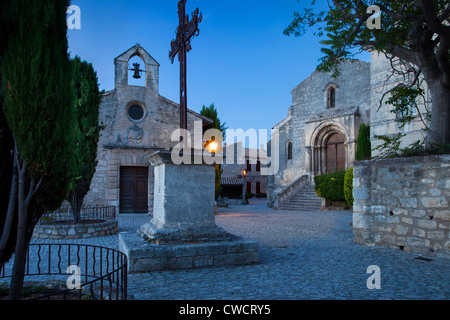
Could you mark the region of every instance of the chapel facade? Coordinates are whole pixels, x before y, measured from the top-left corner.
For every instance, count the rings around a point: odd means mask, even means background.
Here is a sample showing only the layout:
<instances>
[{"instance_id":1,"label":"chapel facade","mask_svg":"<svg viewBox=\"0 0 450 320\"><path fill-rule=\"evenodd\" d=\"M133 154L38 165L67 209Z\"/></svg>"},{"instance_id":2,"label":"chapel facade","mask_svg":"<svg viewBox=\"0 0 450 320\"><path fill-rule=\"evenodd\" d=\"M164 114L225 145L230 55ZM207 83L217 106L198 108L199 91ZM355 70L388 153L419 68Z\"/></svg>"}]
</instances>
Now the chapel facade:
<instances>
[{"instance_id":1,"label":"chapel facade","mask_svg":"<svg viewBox=\"0 0 450 320\"><path fill-rule=\"evenodd\" d=\"M173 148L178 142L172 140L172 135L175 130L180 128L180 105L164 97L159 94L159 69L160 65L141 45L137 44L114 59L115 71L115 88L104 93L100 107L99 118L99 124L105 128L101 131L98 146L96 171L91 184L91 188L84 201L92 205L105 205L118 207L120 214L147 214L153 212L154 178L154 172L147 159L152 153ZM144 85L130 85L131 71L130 60L136 56L140 58L141 64L133 70L143 76ZM188 108L188 132L194 132L194 122L202 122L204 126L211 124L211 120L193 111Z\"/></svg>"}]
</instances>

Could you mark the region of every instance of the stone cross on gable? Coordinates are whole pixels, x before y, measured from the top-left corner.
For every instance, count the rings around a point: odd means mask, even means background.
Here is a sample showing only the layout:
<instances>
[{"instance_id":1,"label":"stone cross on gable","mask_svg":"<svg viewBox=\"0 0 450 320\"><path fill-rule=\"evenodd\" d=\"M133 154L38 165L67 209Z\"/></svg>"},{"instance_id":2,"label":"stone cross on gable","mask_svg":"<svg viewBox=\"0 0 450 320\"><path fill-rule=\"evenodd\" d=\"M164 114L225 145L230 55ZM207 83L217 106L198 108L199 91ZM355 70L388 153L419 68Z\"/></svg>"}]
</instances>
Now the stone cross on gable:
<instances>
[{"instance_id":1,"label":"stone cross on gable","mask_svg":"<svg viewBox=\"0 0 450 320\"><path fill-rule=\"evenodd\" d=\"M177 54L180 62L180 129L187 129L187 83L186 79L187 73L187 54L191 49L190 41L194 36L198 36L199 32L198 25L202 20L202 16L199 12L198 8L193 12L191 21L185 12L186 0L180 0L178 4L179 25L177 28L176 39L171 42L171 49L169 54L172 64Z\"/></svg>"}]
</instances>

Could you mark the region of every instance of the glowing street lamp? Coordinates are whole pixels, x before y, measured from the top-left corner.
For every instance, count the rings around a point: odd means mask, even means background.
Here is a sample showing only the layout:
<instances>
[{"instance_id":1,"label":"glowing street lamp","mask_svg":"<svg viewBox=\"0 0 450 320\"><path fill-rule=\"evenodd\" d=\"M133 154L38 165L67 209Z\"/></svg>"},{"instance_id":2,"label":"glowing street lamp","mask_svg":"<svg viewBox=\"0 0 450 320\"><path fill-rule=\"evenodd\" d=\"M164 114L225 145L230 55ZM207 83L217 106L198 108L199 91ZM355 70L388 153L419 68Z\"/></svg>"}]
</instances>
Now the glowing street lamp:
<instances>
[{"instance_id":1,"label":"glowing street lamp","mask_svg":"<svg viewBox=\"0 0 450 320\"><path fill-rule=\"evenodd\" d=\"M217 151L218 147L218 143L213 140L208 144L208 149L212 156L214 157Z\"/></svg>"}]
</instances>

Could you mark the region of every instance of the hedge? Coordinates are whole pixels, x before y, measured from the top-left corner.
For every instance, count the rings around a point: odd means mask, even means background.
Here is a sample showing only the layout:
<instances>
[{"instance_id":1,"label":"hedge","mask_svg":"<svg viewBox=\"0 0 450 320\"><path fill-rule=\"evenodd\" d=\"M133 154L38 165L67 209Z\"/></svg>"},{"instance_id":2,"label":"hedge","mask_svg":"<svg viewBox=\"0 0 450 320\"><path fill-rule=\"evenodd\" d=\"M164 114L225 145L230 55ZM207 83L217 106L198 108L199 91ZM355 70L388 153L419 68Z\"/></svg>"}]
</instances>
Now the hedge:
<instances>
[{"instance_id":1,"label":"hedge","mask_svg":"<svg viewBox=\"0 0 450 320\"><path fill-rule=\"evenodd\" d=\"M344 180L346 171L341 171L332 173L316 176L314 177L316 194L320 197L325 198L332 201L346 201L344 193Z\"/></svg>"},{"instance_id":2,"label":"hedge","mask_svg":"<svg viewBox=\"0 0 450 320\"><path fill-rule=\"evenodd\" d=\"M344 194L347 204L352 205L354 200L353 197L353 168L349 168L346 172L345 174L344 181Z\"/></svg>"}]
</instances>

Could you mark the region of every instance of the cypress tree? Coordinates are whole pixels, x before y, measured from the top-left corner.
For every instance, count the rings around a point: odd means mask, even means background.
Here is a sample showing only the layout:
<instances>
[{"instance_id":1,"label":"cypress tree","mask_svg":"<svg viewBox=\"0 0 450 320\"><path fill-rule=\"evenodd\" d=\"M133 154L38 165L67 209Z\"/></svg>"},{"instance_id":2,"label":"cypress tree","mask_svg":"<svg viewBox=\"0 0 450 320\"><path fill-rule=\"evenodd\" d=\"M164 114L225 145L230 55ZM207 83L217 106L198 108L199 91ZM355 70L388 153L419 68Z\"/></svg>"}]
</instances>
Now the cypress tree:
<instances>
[{"instance_id":1,"label":"cypress tree","mask_svg":"<svg viewBox=\"0 0 450 320\"><path fill-rule=\"evenodd\" d=\"M359 132L357 142L356 160L367 160L371 158L371 151L370 130L370 126L367 125L363 123L360 125Z\"/></svg>"},{"instance_id":2,"label":"cypress tree","mask_svg":"<svg viewBox=\"0 0 450 320\"><path fill-rule=\"evenodd\" d=\"M20 299L23 285L26 255L35 224L47 210L56 209L67 196L72 177L73 163L74 120L72 108L71 70L68 52L66 14L69 1L57 0L5 0L0 9L6 19L8 37L1 65L2 89L4 100L3 106L5 117L14 137L15 174L18 178L18 187L10 191L17 196L17 211L18 221L14 263L10 289L10 299Z\"/></svg>"},{"instance_id":3,"label":"cypress tree","mask_svg":"<svg viewBox=\"0 0 450 320\"><path fill-rule=\"evenodd\" d=\"M14 142L12 133L7 123L3 110L3 97L1 91L1 79L0 81L0 267L4 263L9 260L14 250L15 244L15 233L10 231L15 230L14 226L17 226L17 219L13 212L8 216L7 212L10 205L10 196L12 187L14 155L13 153L14 147ZM0 9L0 69L3 54L4 54L7 36L6 29L6 18ZM10 211L14 211L16 209L11 205ZM15 205L15 198L11 199Z\"/></svg>"},{"instance_id":4,"label":"cypress tree","mask_svg":"<svg viewBox=\"0 0 450 320\"><path fill-rule=\"evenodd\" d=\"M90 188L91 181L96 169L97 161L97 149L101 127L98 122L101 99L97 75L91 63L82 61L78 56L71 60L73 73L72 86L75 90L74 105L74 111L76 115L77 121L75 132L75 178L71 188L69 201L72 207L74 223L78 223L80 219L80 212L83 201Z\"/></svg>"}]
</instances>

